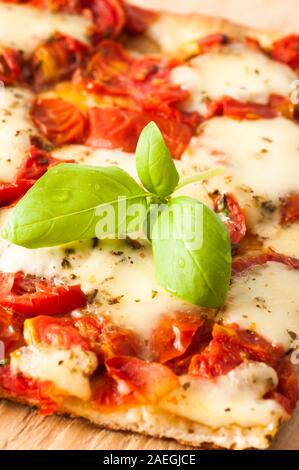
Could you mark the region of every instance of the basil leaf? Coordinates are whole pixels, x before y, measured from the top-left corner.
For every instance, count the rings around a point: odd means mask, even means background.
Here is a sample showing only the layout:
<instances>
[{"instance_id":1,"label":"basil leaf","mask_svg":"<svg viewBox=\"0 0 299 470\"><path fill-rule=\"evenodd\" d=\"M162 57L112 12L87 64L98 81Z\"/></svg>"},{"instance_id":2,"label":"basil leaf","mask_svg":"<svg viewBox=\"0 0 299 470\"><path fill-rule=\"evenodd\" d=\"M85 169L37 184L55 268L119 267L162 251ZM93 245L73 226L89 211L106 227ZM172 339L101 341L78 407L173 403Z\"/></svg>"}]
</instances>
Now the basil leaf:
<instances>
[{"instance_id":1,"label":"basil leaf","mask_svg":"<svg viewBox=\"0 0 299 470\"><path fill-rule=\"evenodd\" d=\"M187 197L178 197L171 200L167 207L161 214L154 225L152 233L152 244L158 282L167 290L179 297L194 304L204 307L217 308L224 304L227 294L231 273L231 246L228 232L225 226L213 211L195 199Z\"/></svg>"},{"instance_id":2,"label":"basil leaf","mask_svg":"<svg viewBox=\"0 0 299 470\"><path fill-rule=\"evenodd\" d=\"M119 232L136 231L128 228L131 223L137 232L146 216L146 192L126 172L117 167L96 167L77 164L61 164L54 167L38 180L16 206L2 233L3 237L16 244L30 248L35 248L58 245L73 241L114 234ZM123 198L120 204L118 197Z\"/></svg>"},{"instance_id":3,"label":"basil leaf","mask_svg":"<svg viewBox=\"0 0 299 470\"><path fill-rule=\"evenodd\" d=\"M159 129L154 122L150 122L143 130L139 138L136 150L136 164L138 175L145 188L152 193L162 197L167 197L173 192L177 185L179 180L179 176L172 158Z\"/></svg>"}]
</instances>

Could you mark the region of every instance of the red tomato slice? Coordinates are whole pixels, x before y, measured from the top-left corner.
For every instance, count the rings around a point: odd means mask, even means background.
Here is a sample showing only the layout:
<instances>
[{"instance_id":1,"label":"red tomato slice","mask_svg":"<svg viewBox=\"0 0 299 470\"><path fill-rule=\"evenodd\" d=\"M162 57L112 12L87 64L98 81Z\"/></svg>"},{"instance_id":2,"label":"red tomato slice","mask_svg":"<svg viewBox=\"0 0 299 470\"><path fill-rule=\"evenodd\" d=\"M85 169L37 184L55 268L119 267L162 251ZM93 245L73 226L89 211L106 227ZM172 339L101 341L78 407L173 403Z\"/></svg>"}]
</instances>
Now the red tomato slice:
<instances>
[{"instance_id":1,"label":"red tomato slice","mask_svg":"<svg viewBox=\"0 0 299 470\"><path fill-rule=\"evenodd\" d=\"M281 223L282 225L294 223L293 222L299 221L299 194L293 194L292 196L291 194L283 204L281 210Z\"/></svg>"},{"instance_id":2,"label":"red tomato slice","mask_svg":"<svg viewBox=\"0 0 299 470\"><path fill-rule=\"evenodd\" d=\"M213 197L214 206L217 213L221 214L224 223L227 227L229 231L232 245L237 245L244 237L247 231L246 226L246 222L245 215L243 210L240 206L236 198L232 194L226 193L227 194L220 195L220 194Z\"/></svg>"},{"instance_id":3,"label":"red tomato slice","mask_svg":"<svg viewBox=\"0 0 299 470\"><path fill-rule=\"evenodd\" d=\"M125 30L130 34L140 34L146 31L149 25L154 21L157 16L155 12L138 7L130 4L123 0L122 4L126 15L126 19Z\"/></svg>"},{"instance_id":4,"label":"red tomato slice","mask_svg":"<svg viewBox=\"0 0 299 470\"><path fill-rule=\"evenodd\" d=\"M193 357L189 369L189 373L193 375L210 378L225 374L240 364L246 359L255 361L264 362L272 367L277 367L281 359L284 355L284 351L282 347L273 345L256 333L248 330L240 330L237 326L233 325L222 326L215 323L213 331L213 339L205 350L201 353Z\"/></svg>"},{"instance_id":5,"label":"red tomato slice","mask_svg":"<svg viewBox=\"0 0 299 470\"><path fill-rule=\"evenodd\" d=\"M262 118L267 119L272 119L279 116L284 116L289 118L293 118L294 111L293 106L287 98L279 95L270 95L269 100L267 104L262 104L251 102L241 102L229 97L224 97L217 101L212 101L207 103L208 111L206 118L209 119L215 116L225 116L240 120L244 119L249 120L254 120Z\"/></svg>"},{"instance_id":6,"label":"red tomato slice","mask_svg":"<svg viewBox=\"0 0 299 470\"><path fill-rule=\"evenodd\" d=\"M171 153L174 158L179 158L187 146L193 134L191 127L184 123L179 122L173 119L169 119L150 113L129 109L105 108L107 109L95 108L91 108L88 113L90 122L89 131L85 144L98 148L120 148L125 151L134 153L139 136L143 128L151 121L156 122L163 135Z\"/></svg>"},{"instance_id":7,"label":"red tomato slice","mask_svg":"<svg viewBox=\"0 0 299 470\"><path fill-rule=\"evenodd\" d=\"M27 180L20 180L15 183L0 183L0 207L6 206L11 204L24 195L34 182Z\"/></svg>"},{"instance_id":8,"label":"red tomato slice","mask_svg":"<svg viewBox=\"0 0 299 470\"><path fill-rule=\"evenodd\" d=\"M74 325L73 319L69 318L54 318L50 316L42 315L25 320L24 327L24 337L28 345L36 345L40 343L43 343L57 347L61 347L67 349L69 349L75 346L80 346L86 350L90 350L91 348L90 342L86 339L82 338L79 331Z\"/></svg>"},{"instance_id":9,"label":"red tomato slice","mask_svg":"<svg viewBox=\"0 0 299 470\"><path fill-rule=\"evenodd\" d=\"M16 182L10 183L0 183L0 207L12 204L25 194L35 182L39 178L47 171L49 167L53 166L62 162L62 160L58 160L51 156L49 153L34 146L31 146L23 164L17 176ZM72 161L64 161L68 163Z\"/></svg>"},{"instance_id":10,"label":"red tomato slice","mask_svg":"<svg viewBox=\"0 0 299 470\"><path fill-rule=\"evenodd\" d=\"M202 38L197 41L197 43L199 47L199 54L204 54L210 52L210 51L219 49L220 46L223 45L229 44L231 40L230 40L229 36L225 35L226 34L214 33L216 34L211 34Z\"/></svg>"},{"instance_id":11,"label":"red tomato slice","mask_svg":"<svg viewBox=\"0 0 299 470\"><path fill-rule=\"evenodd\" d=\"M81 143L83 142L86 129L86 123L84 115L72 104L59 98L38 98L34 103L31 112L32 119L39 130L49 141L58 146L73 143Z\"/></svg>"},{"instance_id":12,"label":"red tomato slice","mask_svg":"<svg viewBox=\"0 0 299 470\"><path fill-rule=\"evenodd\" d=\"M4 344L5 351L5 356L8 357L11 352L15 349L21 346L23 342L22 332L23 326L23 320L14 314L10 311L0 308L0 339Z\"/></svg>"},{"instance_id":13,"label":"red tomato slice","mask_svg":"<svg viewBox=\"0 0 299 470\"><path fill-rule=\"evenodd\" d=\"M137 402L141 404L151 403L155 403L171 391L179 386L179 382L175 374L168 368L160 364L152 362L146 362L140 359L126 356L116 356L105 361L108 375L112 378L120 385L123 384L126 392L125 394L133 394Z\"/></svg>"},{"instance_id":14,"label":"red tomato slice","mask_svg":"<svg viewBox=\"0 0 299 470\"><path fill-rule=\"evenodd\" d=\"M120 44L110 40L105 40L100 42L94 55L88 60L86 70L82 70L83 76L93 80L86 82L87 90L99 93L103 92L114 95L127 95L128 93L127 86L130 68L133 62L133 60L124 48Z\"/></svg>"},{"instance_id":15,"label":"red tomato slice","mask_svg":"<svg viewBox=\"0 0 299 470\"><path fill-rule=\"evenodd\" d=\"M11 280L12 274L6 274L2 273L2 280L0 304L2 307L7 308L14 312L25 316L30 317L42 314L49 315L54 315L65 314L75 309L85 307L86 303L86 298L79 285L72 286L56 285L51 281L36 277L26 276L23 272L19 272L14 275L14 279L12 287L8 289L7 280L5 285L5 279Z\"/></svg>"},{"instance_id":16,"label":"red tomato slice","mask_svg":"<svg viewBox=\"0 0 299 470\"><path fill-rule=\"evenodd\" d=\"M256 255L244 256L233 259L232 267L232 271L233 275L237 275L250 268L256 266L260 266L265 264L268 262L278 262L284 264L289 267L293 269L299 269L299 261L297 258L291 257L278 253L271 249L267 251Z\"/></svg>"},{"instance_id":17,"label":"red tomato slice","mask_svg":"<svg viewBox=\"0 0 299 470\"><path fill-rule=\"evenodd\" d=\"M150 346L154 359L161 363L165 363L181 356L183 356L195 338L198 330L205 326L206 321L195 313L180 312L176 312L168 316L163 317L157 327L153 330ZM198 349L200 348L200 344L198 344Z\"/></svg>"},{"instance_id":18,"label":"red tomato slice","mask_svg":"<svg viewBox=\"0 0 299 470\"><path fill-rule=\"evenodd\" d=\"M299 69L299 35L294 34L283 38L273 43L272 57L276 60L284 63L295 69Z\"/></svg>"},{"instance_id":19,"label":"red tomato slice","mask_svg":"<svg viewBox=\"0 0 299 470\"><path fill-rule=\"evenodd\" d=\"M53 83L59 80L69 78L74 71L81 65L84 57L88 52L88 47L82 43L70 37L60 34L55 34L52 38L45 43L38 46L33 53L30 59L30 66L32 73L33 82L36 87L40 87L47 84Z\"/></svg>"},{"instance_id":20,"label":"red tomato slice","mask_svg":"<svg viewBox=\"0 0 299 470\"><path fill-rule=\"evenodd\" d=\"M179 386L179 382L177 378L170 369L160 364L146 362L140 359L123 356L116 356L106 361L106 365L108 373L98 380L94 388L93 400L97 408L104 412L112 412L121 409L126 409L135 406L140 406L148 404L154 404L170 392Z\"/></svg>"},{"instance_id":21,"label":"red tomato slice","mask_svg":"<svg viewBox=\"0 0 299 470\"><path fill-rule=\"evenodd\" d=\"M295 408L298 400L298 383L296 371L290 362L287 358L283 358L279 365L276 369L278 376L279 381L277 389L277 393L278 393L288 400L289 410L287 409L289 413Z\"/></svg>"},{"instance_id":22,"label":"red tomato slice","mask_svg":"<svg viewBox=\"0 0 299 470\"><path fill-rule=\"evenodd\" d=\"M0 388L2 388L6 394L13 398L20 399L24 399L31 404L40 408L40 413L44 415L54 414L57 410L57 404L50 398L51 384L48 382L42 382L34 379L26 378L20 375L15 375L8 366L0 367Z\"/></svg>"},{"instance_id":23,"label":"red tomato slice","mask_svg":"<svg viewBox=\"0 0 299 470\"><path fill-rule=\"evenodd\" d=\"M88 9L91 13L93 18L94 24L93 41L96 42L104 38L113 38L119 35L125 25L126 19L125 13L122 4L119 0L83 0L83 8Z\"/></svg>"},{"instance_id":24,"label":"red tomato slice","mask_svg":"<svg viewBox=\"0 0 299 470\"><path fill-rule=\"evenodd\" d=\"M14 84L21 78L22 66L22 62L23 62L21 54L17 51L9 48L0 49L0 80L6 85L10 85Z\"/></svg>"},{"instance_id":25,"label":"red tomato slice","mask_svg":"<svg viewBox=\"0 0 299 470\"><path fill-rule=\"evenodd\" d=\"M133 331L126 329L110 325L107 325L104 329L98 341L98 345L97 352L98 356L101 356L103 360L105 360L115 356L137 356L140 349L139 339L138 338Z\"/></svg>"}]
</instances>

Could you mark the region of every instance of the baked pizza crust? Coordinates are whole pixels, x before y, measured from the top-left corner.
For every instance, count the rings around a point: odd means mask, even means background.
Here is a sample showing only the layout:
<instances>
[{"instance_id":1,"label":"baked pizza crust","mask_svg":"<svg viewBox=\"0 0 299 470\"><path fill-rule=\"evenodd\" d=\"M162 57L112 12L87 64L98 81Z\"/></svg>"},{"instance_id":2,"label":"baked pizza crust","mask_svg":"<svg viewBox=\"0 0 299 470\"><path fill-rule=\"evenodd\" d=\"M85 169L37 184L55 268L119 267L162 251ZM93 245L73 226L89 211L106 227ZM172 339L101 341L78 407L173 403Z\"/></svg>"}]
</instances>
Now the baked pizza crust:
<instances>
[{"instance_id":1,"label":"baked pizza crust","mask_svg":"<svg viewBox=\"0 0 299 470\"><path fill-rule=\"evenodd\" d=\"M80 403L75 399L67 398L55 414L66 416L73 419L79 418L83 418L92 424L104 429L108 429L114 431L121 431L132 432L146 436L162 439L172 439L185 446L201 449L234 450L244 450L255 449L264 450L268 448L273 440L279 429L280 423L271 429L260 426L245 428L236 425L214 429L208 426L190 421L153 408L149 406L133 408L125 412L110 413L104 414L91 407L88 403L84 404ZM28 406L28 402L20 398L12 398L2 390L0 393L0 398L19 403ZM39 408L38 404L29 404L33 408Z\"/></svg>"}]
</instances>

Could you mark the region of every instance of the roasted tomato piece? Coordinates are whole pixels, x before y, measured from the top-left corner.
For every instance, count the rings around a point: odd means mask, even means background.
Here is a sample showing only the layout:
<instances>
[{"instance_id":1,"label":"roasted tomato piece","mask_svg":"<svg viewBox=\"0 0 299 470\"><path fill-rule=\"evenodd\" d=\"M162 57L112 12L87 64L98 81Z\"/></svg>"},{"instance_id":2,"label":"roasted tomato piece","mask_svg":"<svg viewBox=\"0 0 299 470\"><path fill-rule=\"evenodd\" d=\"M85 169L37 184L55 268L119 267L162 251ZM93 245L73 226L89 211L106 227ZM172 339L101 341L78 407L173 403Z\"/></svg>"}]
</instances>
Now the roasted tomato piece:
<instances>
[{"instance_id":1,"label":"roasted tomato piece","mask_svg":"<svg viewBox=\"0 0 299 470\"><path fill-rule=\"evenodd\" d=\"M25 194L30 187L32 186L33 182L28 180L20 180L14 183L0 183L0 207L10 205Z\"/></svg>"},{"instance_id":2,"label":"roasted tomato piece","mask_svg":"<svg viewBox=\"0 0 299 470\"><path fill-rule=\"evenodd\" d=\"M198 53L201 54L207 53L213 50L217 50L221 45L225 45L230 43L230 37L224 34L216 33L215 34L211 34L200 39L197 42L199 49Z\"/></svg>"},{"instance_id":3,"label":"roasted tomato piece","mask_svg":"<svg viewBox=\"0 0 299 470\"><path fill-rule=\"evenodd\" d=\"M130 34L140 34L146 31L148 27L156 17L157 15L155 12L148 10L132 5L125 1L122 2L126 17L125 30Z\"/></svg>"},{"instance_id":4,"label":"roasted tomato piece","mask_svg":"<svg viewBox=\"0 0 299 470\"><path fill-rule=\"evenodd\" d=\"M89 60L85 71L81 71L81 76L76 73L76 80L85 79L85 85L89 91L100 93L106 93L114 95L124 95L132 97L138 105L153 109L159 109L164 108L184 100L189 97L189 93L178 85L172 83L170 79L170 73L173 67L179 65L180 61L156 57L133 58L120 44L110 40L104 40L98 46L96 52Z\"/></svg>"},{"instance_id":5,"label":"roasted tomato piece","mask_svg":"<svg viewBox=\"0 0 299 470\"><path fill-rule=\"evenodd\" d=\"M21 77L22 69L22 65L23 59L21 54L13 49L7 48L3 48L5 49L0 49L0 80L6 85L11 85L16 83Z\"/></svg>"},{"instance_id":6,"label":"roasted tomato piece","mask_svg":"<svg viewBox=\"0 0 299 470\"><path fill-rule=\"evenodd\" d=\"M299 259L291 257L278 253L271 249L268 249L267 251L254 255L243 256L233 259L232 267L232 271L233 275L237 275L248 269L252 267L264 265L268 262L278 262L284 264L289 267L293 269L299 269Z\"/></svg>"},{"instance_id":7,"label":"roasted tomato piece","mask_svg":"<svg viewBox=\"0 0 299 470\"><path fill-rule=\"evenodd\" d=\"M143 128L151 121L155 121L163 135L171 153L174 158L179 158L187 146L193 134L192 128L187 124L152 113L130 109L104 108L106 109L96 108L89 109L89 134L85 144L98 148L120 148L128 152L135 152L138 139Z\"/></svg>"},{"instance_id":8,"label":"roasted tomato piece","mask_svg":"<svg viewBox=\"0 0 299 470\"><path fill-rule=\"evenodd\" d=\"M161 363L165 363L183 355L188 349L195 338L198 330L203 328L206 322L207 321L195 313L181 312L176 312L170 315L165 315L161 320L153 332L150 344L151 351L155 360Z\"/></svg>"},{"instance_id":9,"label":"roasted tomato piece","mask_svg":"<svg viewBox=\"0 0 299 470\"><path fill-rule=\"evenodd\" d=\"M94 29L92 38L95 43L104 38L113 38L119 35L125 25L126 19L125 13L121 1L117 0L83 0L82 7L89 10L91 12L94 23Z\"/></svg>"},{"instance_id":10,"label":"roasted tomato piece","mask_svg":"<svg viewBox=\"0 0 299 470\"><path fill-rule=\"evenodd\" d=\"M237 326L233 325L223 326L215 324L213 331L213 339L205 350L201 353L193 357L189 369L189 373L195 375L209 378L225 374L240 364L245 360L250 360L264 362L274 368L278 365L285 352L282 347L273 345L255 332L247 330L240 330Z\"/></svg>"},{"instance_id":11,"label":"roasted tomato piece","mask_svg":"<svg viewBox=\"0 0 299 470\"><path fill-rule=\"evenodd\" d=\"M279 381L277 389L277 392L288 400L289 408L289 412L295 408L298 400L298 382L296 372L294 368L290 362L287 358L283 358L280 363L276 369Z\"/></svg>"},{"instance_id":12,"label":"roasted tomato piece","mask_svg":"<svg viewBox=\"0 0 299 470\"><path fill-rule=\"evenodd\" d=\"M1 273L1 290L0 305L5 308L9 309L14 312L29 317L35 316L40 314L51 315L65 314L77 308L83 308L86 304L86 298L79 285L72 286L56 285L53 281L42 278L31 276L26 276L22 271L15 274L5 273Z\"/></svg>"},{"instance_id":13,"label":"roasted tomato piece","mask_svg":"<svg viewBox=\"0 0 299 470\"><path fill-rule=\"evenodd\" d=\"M170 75L172 69L178 65L180 65L180 61L156 57L144 57L134 61L130 70L130 80L128 87L130 95L133 95L138 103L142 102L142 106L148 109L154 109L166 112L169 107L183 101L189 97L189 92L178 85L171 82Z\"/></svg>"},{"instance_id":14,"label":"roasted tomato piece","mask_svg":"<svg viewBox=\"0 0 299 470\"><path fill-rule=\"evenodd\" d=\"M26 158L18 174L17 178L20 180L33 180L35 181L41 177L49 168L62 162L63 161L52 157L50 153L35 146L31 146L29 150ZM73 162L72 160L64 161L69 163Z\"/></svg>"},{"instance_id":15,"label":"roasted tomato piece","mask_svg":"<svg viewBox=\"0 0 299 470\"><path fill-rule=\"evenodd\" d=\"M108 325L104 328L99 340L97 353L102 356L103 359L107 359L116 356L136 356L140 350L140 346L139 339L133 331L123 328L115 327L117 326Z\"/></svg>"},{"instance_id":16,"label":"roasted tomato piece","mask_svg":"<svg viewBox=\"0 0 299 470\"><path fill-rule=\"evenodd\" d=\"M20 375L15 375L8 366L4 367L0 367L0 388L2 388L5 394L13 398L20 399L24 399L33 405L37 405L40 410L40 414L47 415L57 412L57 404L50 398L51 388L51 384L48 382L41 382L34 379L26 378Z\"/></svg>"},{"instance_id":17,"label":"roasted tomato piece","mask_svg":"<svg viewBox=\"0 0 299 470\"><path fill-rule=\"evenodd\" d=\"M294 195L290 195L282 205L281 210L281 224L283 225L290 224L294 222L299 221L299 194L292 194Z\"/></svg>"},{"instance_id":18,"label":"roasted tomato piece","mask_svg":"<svg viewBox=\"0 0 299 470\"><path fill-rule=\"evenodd\" d=\"M73 143L81 143L83 142L86 129L86 121L82 112L80 111L72 104L59 98L38 98L34 103L31 112L32 119L39 130L49 141L58 146Z\"/></svg>"},{"instance_id":19,"label":"roasted tomato piece","mask_svg":"<svg viewBox=\"0 0 299 470\"><path fill-rule=\"evenodd\" d=\"M109 377L105 376L97 385L94 395L94 400L97 406L104 411L112 411L122 406L125 407L142 405L155 403L171 391L179 386L178 380L174 373L169 369L161 364L146 362L140 359L124 356L116 356L105 361L107 372Z\"/></svg>"},{"instance_id":20,"label":"roasted tomato piece","mask_svg":"<svg viewBox=\"0 0 299 470\"><path fill-rule=\"evenodd\" d=\"M84 349L89 350L91 349L91 345L87 338L85 339L81 336L79 331L74 325L74 320L70 318L56 318L44 315L41 315L36 317L24 320L24 337L27 344L32 345L43 343L57 347L62 347L66 349L69 349L75 346L80 346Z\"/></svg>"},{"instance_id":21,"label":"roasted tomato piece","mask_svg":"<svg viewBox=\"0 0 299 470\"><path fill-rule=\"evenodd\" d=\"M88 51L88 47L73 38L60 34L56 34L55 36L49 39L46 43L39 45L32 55L30 62L32 72L33 82L36 87L38 87L55 82L59 80L68 78L81 64Z\"/></svg>"},{"instance_id":22,"label":"roasted tomato piece","mask_svg":"<svg viewBox=\"0 0 299 470\"><path fill-rule=\"evenodd\" d=\"M283 38L273 43L272 57L276 60L284 63L295 69L299 69L299 35L294 34Z\"/></svg>"},{"instance_id":23,"label":"roasted tomato piece","mask_svg":"<svg viewBox=\"0 0 299 470\"><path fill-rule=\"evenodd\" d=\"M0 207L14 203L27 192L37 179L41 177L50 167L62 162L62 160L58 160L51 156L49 153L34 146L31 146L21 167L18 173L16 181L12 183L0 183ZM68 163L72 161L64 161Z\"/></svg>"},{"instance_id":24,"label":"roasted tomato piece","mask_svg":"<svg viewBox=\"0 0 299 470\"><path fill-rule=\"evenodd\" d=\"M229 231L232 245L237 245L244 237L246 233L246 222L245 215L243 210L240 206L236 198L232 194L226 193L222 195L218 194L213 195L213 200L216 213L220 213L224 223L227 227Z\"/></svg>"},{"instance_id":25,"label":"roasted tomato piece","mask_svg":"<svg viewBox=\"0 0 299 470\"><path fill-rule=\"evenodd\" d=\"M87 82L87 89L102 92L119 95L127 95L128 93L127 86L130 67L134 61L121 45L112 40L104 40L98 45L96 53L88 60L86 69L82 75L93 80L93 82Z\"/></svg>"},{"instance_id":26,"label":"roasted tomato piece","mask_svg":"<svg viewBox=\"0 0 299 470\"><path fill-rule=\"evenodd\" d=\"M222 99L215 101L211 101L207 103L208 112L206 118L211 118L215 116L225 116L240 120L244 119L249 120L254 120L263 118L266 119L272 119L279 116L284 116L288 118L292 118L294 114L294 108L288 98L278 95L271 95L267 104L262 104L251 102L242 102L229 97L223 97Z\"/></svg>"},{"instance_id":27,"label":"roasted tomato piece","mask_svg":"<svg viewBox=\"0 0 299 470\"><path fill-rule=\"evenodd\" d=\"M6 358L12 350L22 345L22 332L23 322L21 318L11 312L11 311L0 308L0 341L2 341L4 345L5 351L4 350Z\"/></svg>"}]
</instances>

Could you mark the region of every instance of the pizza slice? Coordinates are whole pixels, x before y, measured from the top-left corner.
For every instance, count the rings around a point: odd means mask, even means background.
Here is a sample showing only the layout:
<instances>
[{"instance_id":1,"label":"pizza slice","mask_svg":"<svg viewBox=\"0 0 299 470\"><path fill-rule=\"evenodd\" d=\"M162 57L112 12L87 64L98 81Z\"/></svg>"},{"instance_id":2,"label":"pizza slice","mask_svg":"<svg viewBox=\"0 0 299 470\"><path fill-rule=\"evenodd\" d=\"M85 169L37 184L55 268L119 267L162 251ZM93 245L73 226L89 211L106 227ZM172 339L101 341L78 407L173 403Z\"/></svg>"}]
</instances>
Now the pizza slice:
<instances>
[{"instance_id":1,"label":"pizza slice","mask_svg":"<svg viewBox=\"0 0 299 470\"><path fill-rule=\"evenodd\" d=\"M296 288L299 278L297 187L299 136L296 109L290 98L290 84L296 81L299 64L299 37L253 31L217 19L149 12L118 0L74 1L37 0L25 2L10 1L0 2L0 15L6 27L0 31L0 76L5 85L5 105L0 108L0 206L1 239L0 244L0 338L5 348L5 360L0 368L0 396L38 407L43 414L60 413L83 417L101 426L170 438L191 446L243 449L268 447L282 423L289 419L298 399L297 378L287 353L295 347L299 328ZM204 273L222 267L210 282L196 284L175 250L168 246L159 252L171 283L176 276L183 281L188 295L159 283L155 274L157 262L149 239L129 233L120 240L95 236L92 218L75 219L69 209L74 196L83 214L116 184L122 169L131 185L120 191L130 191L140 176L134 153L143 129L153 120L162 132L159 150L165 157L158 180L142 179L146 189L160 187L173 173L191 184L178 188L176 180L164 197L184 197L203 207L223 237L223 246L230 240L228 256L221 265L222 247L214 246L195 268ZM109 175L113 166L114 176L104 188L82 176L82 168ZM215 302L218 290L225 291L224 265L233 269L226 301ZM195 181L199 171L215 176ZM51 183L48 175L59 175ZM138 197L145 190L138 185ZM68 215L63 226L58 221Z\"/></svg>"}]
</instances>

